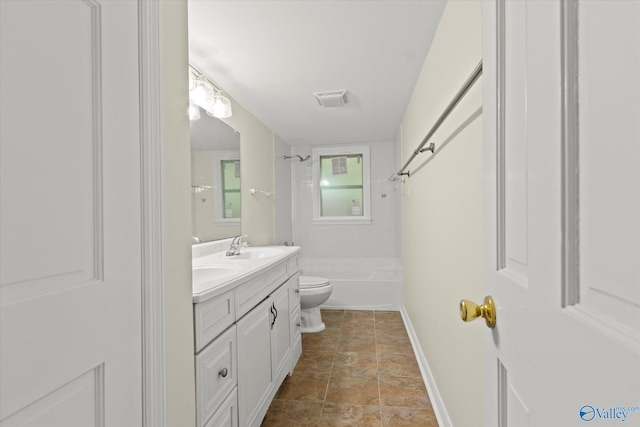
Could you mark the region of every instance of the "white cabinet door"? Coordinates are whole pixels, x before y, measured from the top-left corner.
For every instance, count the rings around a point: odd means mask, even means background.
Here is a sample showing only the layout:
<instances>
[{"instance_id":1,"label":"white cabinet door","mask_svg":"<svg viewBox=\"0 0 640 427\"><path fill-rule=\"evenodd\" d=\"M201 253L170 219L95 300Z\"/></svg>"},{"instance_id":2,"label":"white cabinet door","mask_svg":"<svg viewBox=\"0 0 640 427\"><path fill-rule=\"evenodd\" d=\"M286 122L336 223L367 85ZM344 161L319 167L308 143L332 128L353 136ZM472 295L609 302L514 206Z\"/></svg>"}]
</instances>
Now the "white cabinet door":
<instances>
[{"instance_id":1,"label":"white cabinet door","mask_svg":"<svg viewBox=\"0 0 640 427\"><path fill-rule=\"evenodd\" d=\"M141 325L141 225L138 39L138 1L21 1L1 0L0 5L0 153L0 418L2 426L25 425L68 426L137 426L142 424Z\"/></svg>"},{"instance_id":2,"label":"white cabinet door","mask_svg":"<svg viewBox=\"0 0 640 427\"><path fill-rule=\"evenodd\" d=\"M485 426L536 427L599 425L640 425L640 196L640 11L640 1L583 1L567 0L560 2L530 1L485 1L483 16L484 97L485 249L485 289L496 300L497 324L491 331L478 323L470 326L485 330Z\"/></svg>"},{"instance_id":3,"label":"white cabinet door","mask_svg":"<svg viewBox=\"0 0 640 427\"><path fill-rule=\"evenodd\" d=\"M271 310L272 301L269 297L237 322L238 352L238 367L239 371L238 384L238 397L239 421L241 426L254 425L263 405L269 397L272 388L271 365L271 327L273 316Z\"/></svg>"},{"instance_id":4,"label":"white cabinet door","mask_svg":"<svg viewBox=\"0 0 640 427\"><path fill-rule=\"evenodd\" d=\"M288 282L277 290L271 297L271 303L275 313L276 314L271 326L271 345L272 377L274 382L279 384L287 373L289 369L290 339L290 322L289 297L290 287Z\"/></svg>"}]
</instances>

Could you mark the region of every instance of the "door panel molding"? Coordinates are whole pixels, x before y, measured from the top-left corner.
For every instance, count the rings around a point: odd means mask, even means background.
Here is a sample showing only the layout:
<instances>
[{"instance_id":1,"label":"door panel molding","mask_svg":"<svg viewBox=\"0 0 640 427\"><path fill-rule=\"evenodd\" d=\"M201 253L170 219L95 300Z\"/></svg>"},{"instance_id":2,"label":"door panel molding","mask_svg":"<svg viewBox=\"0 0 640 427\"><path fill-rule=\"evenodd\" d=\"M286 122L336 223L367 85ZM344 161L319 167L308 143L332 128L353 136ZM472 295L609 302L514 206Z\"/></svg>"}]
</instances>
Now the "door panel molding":
<instances>
[{"instance_id":1,"label":"door panel molding","mask_svg":"<svg viewBox=\"0 0 640 427\"><path fill-rule=\"evenodd\" d=\"M91 7L92 31L92 57L93 103L93 169L94 177L93 181L94 191L94 280L99 281L104 281L104 261L103 186L103 160L102 156L103 140L102 121L103 123L102 102L102 48L101 5L94 0L83 0Z\"/></svg>"},{"instance_id":2,"label":"door panel molding","mask_svg":"<svg viewBox=\"0 0 640 427\"><path fill-rule=\"evenodd\" d=\"M498 422L497 427L508 427L508 410L507 412L508 404L507 398L508 378L508 373L506 368L498 357L497 362L497 420Z\"/></svg>"},{"instance_id":3,"label":"door panel molding","mask_svg":"<svg viewBox=\"0 0 640 427\"><path fill-rule=\"evenodd\" d=\"M497 216L496 231L497 239L496 244L497 252L496 256L497 262L496 269L499 270L506 268L506 248L505 193L506 189L505 168L505 113L506 109L505 102L505 35L504 27L505 13L505 0L498 0L496 3L496 25L495 29L496 39L496 62L495 66L496 76L496 218Z\"/></svg>"},{"instance_id":4,"label":"door panel molding","mask_svg":"<svg viewBox=\"0 0 640 427\"><path fill-rule=\"evenodd\" d=\"M577 11L577 39L579 67L579 96L583 103L579 111L579 178L580 182L579 229L580 256L579 305L584 307L586 313L595 312L594 322L602 322L601 329L610 330L607 334L614 335L631 331L634 343L640 341L640 289L637 285L640 269L637 261L640 256L640 227L636 224L640 213L640 173L636 165L640 154L637 143L640 136L637 120L640 110L636 94L640 92L640 58L638 54L640 47L640 33L636 25L640 17L640 5L636 2L581 2ZM610 77L610 70L615 70L615 78Z\"/></svg>"},{"instance_id":5,"label":"door panel molding","mask_svg":"<svg viewBox=\"0 0 640 427\"><path fill-rule=\"evenodd\" d=\"M140 109L141 148L142 242L142 293L143 341L142 345L143 369L142 399L143 405L143 427L164 427L168 424L167 408L166 352L165 331L165 289L163 259L163 175L161 91L160 1L143 0L138 2L139 17Z\"/></svg>"},{"instance_id":6,"label":"door panel molding","mask_svg":"<svg viewBox=\"0 0 640 427\"><path fill-rule=\"evenodd\" d=\"M561 43L562 85L561 89L562 127L562 265L561 307L572 309L567 311L582 322L636 353L640 355L640 333L633 326L640 310L626 295L617 295L614 289L595 287L589 277L585 275L585 265L581 265L581 232L589 232L580 228L581 216L581 181L583 173L581 165L581 145L586 144L593 146L594 142L588 139L582 140L580 136L581 118L578 106L581 95L580 81L581 77L579 45L581 41L579 32L580 6L578 0L563 0L561 4ZM612 286L612 279L596 281L605 286ZM583 31L588 31L587 27L588 23L582 23ZM593 183L597 180L588 181Z\"/></svg>"},{"instance_id":7,"label":"door panel molding","mask_svg":"<svg viewBox=\"0 0 640 427\"><path fill-rule=\"evenodd\" d=\"M39 48L52 52L62 43L75 53L57 64L54 74L68 83L73 82L80 89L74 93L65 92L61 84L54 93L65 98L73 107L69 109L47 108L47 119L37 125L25 121L25 110L19 104L2 111L7 113L5 126L21 129L33 138L49 141L52 135L69 136L64 147L53 146L36 152L21 140L12 144L10 149L15 157L12 163L3 164L3 229L3 259L0 295L4 304L42 296L79 286L88 286L102 282L104 277L103 171L102 48L101 5L92 0L85 0L81 2L56 5L78 19L66 23L67 29L50 40L40 40ZM31 64L22 64L20 55L9 48L9 59L16 63L4 69L3 88L13 87L9 96L16 96L15 92L20 90L21 80L34 84L42 71L31 69ZM72 208L65 212L50 208L50 203L62 201ZM38 236L39 247L25 247L22 242ZM75 153L75 162L68 163L69 153ZM78 120L78 115L84 115L88 122ZM20 186L11 186L11 182L19 182ZM67 164L63 171L58 164ZM24 166L31 165L31 171Z\"/></svg>"},{"instance_id":8,"label":"door panel molding","mask_svg":"<svg viewBox=\"0 0 640 427\"><path fill-rule=\"evenodd\" d=\"M496 165L497 259L497 269L524 288L528 288L528 231L527 208L528 191L527 184L527 160L528 142L525 133L517 134L513 132L526 128L526 73L510 73L521 76L524 82L510 82L507 78L507 58L526 51L526 38L508 37L509 26L521 27L522 23L515 21L519 18L526 21L526 4L516 3L509 3L503 0L498 0L496 4L496 83L497 90ZM522 93L518 93L513 89L523 87Z\"/></svg>"},{"instance_id":9,"label":"door panel molding","mask_svg":"<svg viewBox=\"0 0 640 427\"><path fill-rule=\"evenodd\" d=\"M640 356L640 337L636 331L616 321L609 318L582 304L570 306L565 309L567 313L573 316L578 321L607 337L612 341L630 350L635 354Z\"/></svg>"},{"instance_id":10,"label":"door panel molding","mask_svg":"<svg viewBox=\"0 0 640 427\"><path fill-rule=\"evenodd\" d=\"M565 307L577 304L580 300L579 265L579 125L578 103L579 99L578 74L578 0L563 0L561 4L561 44L562 84L561 91L562 151L561 155L562 167L561 201L562 205L562 269L561 306Z\"/></svg>"},{"instance_id":11,"label":"door panel molding","mask_svg":"<svg viewBox=\"0 0 640 427\"><path fill-rule=\"evenodd\" d=\"M13 414L2 421L3 427L8 427L28 425L60 425L72 422L77 425L100 427L105 427L105 395L104 364L100 364L89 371L75 378Z\"/></svg>"}]
</instances>

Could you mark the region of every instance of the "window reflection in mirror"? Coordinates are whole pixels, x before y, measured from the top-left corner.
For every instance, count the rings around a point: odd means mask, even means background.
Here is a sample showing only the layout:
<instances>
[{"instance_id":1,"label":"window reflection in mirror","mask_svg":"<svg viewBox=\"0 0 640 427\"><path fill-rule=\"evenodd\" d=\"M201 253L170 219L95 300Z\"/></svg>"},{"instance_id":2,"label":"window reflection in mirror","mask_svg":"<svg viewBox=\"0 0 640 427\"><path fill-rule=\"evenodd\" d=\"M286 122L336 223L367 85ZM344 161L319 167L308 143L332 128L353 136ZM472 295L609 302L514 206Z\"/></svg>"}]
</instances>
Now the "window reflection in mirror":
<instances>
[{"instance_id":1,"label":"window reflection in mirror","mask_svg":"<svg viewBox=\"0 0 640 427\"><path fill-rule=\"evenodd\" d=\"M240 194L241 167L240 158L240 136L238 132L220 120L206 114L204 110L200 108L200 119L190 121L191 131L192 224L192 234L194 241L205 242L227 238L242 234L240 220L241 215Z\"/></svg>"}]
</instances>

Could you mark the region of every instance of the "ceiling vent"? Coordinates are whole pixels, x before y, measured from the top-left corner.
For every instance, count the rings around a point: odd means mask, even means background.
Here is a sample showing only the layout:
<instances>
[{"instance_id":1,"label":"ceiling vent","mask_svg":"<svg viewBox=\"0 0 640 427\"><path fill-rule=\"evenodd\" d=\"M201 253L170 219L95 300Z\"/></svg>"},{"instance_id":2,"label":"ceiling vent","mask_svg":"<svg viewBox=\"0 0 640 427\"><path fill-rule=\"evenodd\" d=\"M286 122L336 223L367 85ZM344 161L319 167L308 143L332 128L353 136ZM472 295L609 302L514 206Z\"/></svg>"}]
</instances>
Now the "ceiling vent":
<instances>
[{"instance_id":1,"label":"ceiling vent","mask_svg":"<svg viewBox=\"0 0 640 427\"><path fill-rule=\"evenodd\" d=\"M313 93L319 104L323 107L337 107L345 105L348 101L347 94L347 90L340 90L336 91L322 92Z\"/></svg>"}]
</instances>

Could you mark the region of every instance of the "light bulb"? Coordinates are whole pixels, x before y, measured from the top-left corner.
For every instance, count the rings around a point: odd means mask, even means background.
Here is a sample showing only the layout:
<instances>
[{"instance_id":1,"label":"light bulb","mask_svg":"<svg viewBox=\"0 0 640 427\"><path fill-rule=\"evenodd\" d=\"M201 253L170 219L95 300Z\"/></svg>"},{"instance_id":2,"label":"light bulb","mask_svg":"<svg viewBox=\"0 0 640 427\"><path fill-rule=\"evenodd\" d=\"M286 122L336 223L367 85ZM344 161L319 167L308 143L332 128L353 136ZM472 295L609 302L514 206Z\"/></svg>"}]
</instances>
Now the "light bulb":
<instances>
[{"instance_id":1,"label":"light bulb","mask_svg":"<svg viewBox=\"0 0 640 427\"><path fill-rule=\"evenodd\" d=\"M223 94L215 93L214 94L212 101L205 109L208 115L218 118L227 118L232 116L232 112L231 105L229 99L222 95Z\"/></svg>"},{"instance_id":2,"label":"light bulb","mask_svg":"<svg viewBox=\"0 0 640 427\"><path fill-rule=\"evenodd\" d=\"M193 104L189 104L188 112L189 114L189 120L192 121L200 119L200 110L198 106Z\"/></svg>"},{"instance_id":3,"label":"light bulb","mask_svg":"<svg viewBox=\"0 0 640 427\"><path fill-rule=\"evenodd\" d=\"M204 108L206 107L213 97L214 93L212 86L208 82L201 80L196 80L194 87L194 89L190 91L190 100L195 104Z\"/></svg>"}]
</instances>

